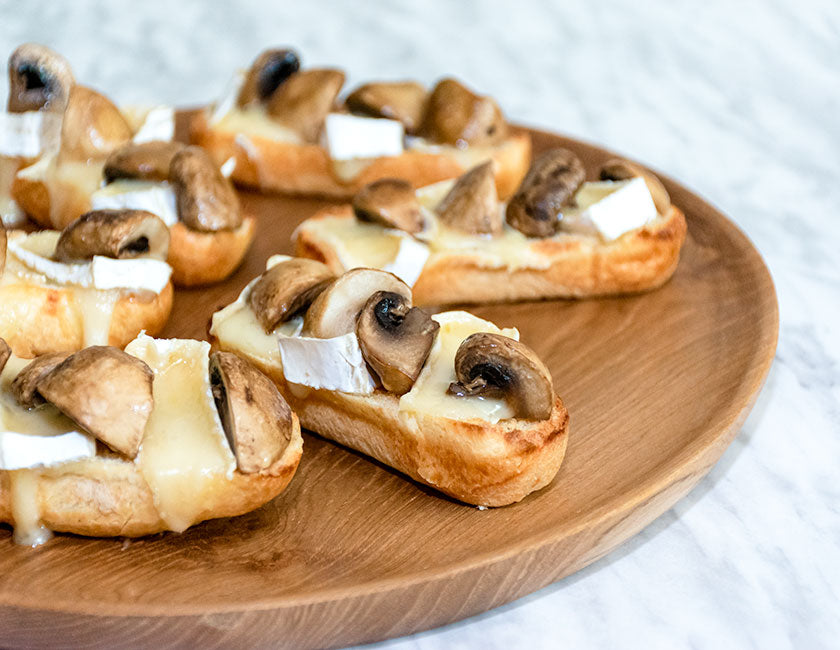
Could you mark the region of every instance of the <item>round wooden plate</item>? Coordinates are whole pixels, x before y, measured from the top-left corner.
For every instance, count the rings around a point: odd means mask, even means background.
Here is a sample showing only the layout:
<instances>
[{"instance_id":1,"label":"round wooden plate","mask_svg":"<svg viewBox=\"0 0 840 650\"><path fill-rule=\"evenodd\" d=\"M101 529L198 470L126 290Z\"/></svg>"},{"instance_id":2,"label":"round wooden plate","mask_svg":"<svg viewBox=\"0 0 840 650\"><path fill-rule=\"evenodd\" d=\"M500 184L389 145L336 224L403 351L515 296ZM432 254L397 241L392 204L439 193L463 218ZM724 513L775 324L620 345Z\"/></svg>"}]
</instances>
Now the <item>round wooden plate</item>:
<instances>
[{"instance_id":1,"label":"round wooden plate","mask_svg":"<svg viewBox=\"0 0 840 650\"><path fill-rule=\"evenodd\" d=\"M551 486L512 506L484 511L449 500L358 454L308 435L301 467L286 492L258 511L238 518L207 522L185 532L134 540L88 539L63 534L36 550L13 546L9 529L0 529L0 636L3 645L138 646L161 644L216 646L324 647L379 640L449 623L511 601L574 572L602 556L644 527L688 492L713 465L736 434L756 398L774 356L778 326L777 302L768 269L743 233L712 206L674 182L664 179L674 201L688 215L688 237L676 275L663 289L646 295L599 300L532 303L476 308L472 311L501 325L514 326L547 363L571 415L568 455ZM199 291L179 291L165 336L205 337L210 313L231 301L248 281L261 272L270 253L289 252L292 228L325 203L244 193L244 205L259 216L259 234L247 262L226 284ZM612 153L589 145L535 130L535 151L558 145L574 149L591 172Z\"/></svg>"}]
</instances>

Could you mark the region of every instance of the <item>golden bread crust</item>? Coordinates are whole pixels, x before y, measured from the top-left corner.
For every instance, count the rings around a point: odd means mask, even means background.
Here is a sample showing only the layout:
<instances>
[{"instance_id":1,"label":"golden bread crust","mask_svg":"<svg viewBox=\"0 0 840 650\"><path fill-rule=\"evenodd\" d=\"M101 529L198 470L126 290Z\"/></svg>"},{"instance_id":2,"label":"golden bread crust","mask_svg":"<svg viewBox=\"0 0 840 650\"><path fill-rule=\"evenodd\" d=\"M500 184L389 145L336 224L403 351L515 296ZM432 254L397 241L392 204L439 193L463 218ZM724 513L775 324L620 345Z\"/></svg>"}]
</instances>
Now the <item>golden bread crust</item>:
<instances>
[{"instance_id":1,"label":"golden bread crust","mask_svg":"<svg viewBox=\"0 0 840 650\"><path fill-rule=\"evenodd\" d=\"M659 287L669 279L675 271L687 229L685 217L681 210L673 205L669 214L642 228L628 233L611 242L601 243L593 239L578 236L532 240L531 249L550 260L548 268L494 268L480 264L474 255L460 253L432 254L412 290L415 305L477 304L560 298L581 298L642 292ZM334 250L310 230L300 226L295 239L295 255L325 262L337 273L344 270ZM331 217L354 219L350 205L325 208L311 218L315 219Z\"/></svg>"},{"instance_id":2,"label":"golden bread crust","mask_svg":"<svg viewBox=\"0 0 840 650\"><path fill-rule=\"evenodd\" d=\"M192 287L220 282L229 276L241 263L254 238L257 223L253 216L243 215L243 223L234 231L201 232L190 229L179 221L170 228L170 247L167 261L173 269L172 279L177 286ZM60 215L51 215L49 192L45 184L41 181L16 177L12 191L13 196L20 206L36 223L47 228L62 229L90 209L90 199L72 201L67 204L68 210ZM59 223L52 223L53 217Z\"/></svg>"},{"instance_id":3,"label":"golden bread crust","mask_svg":"<svg viewBox=\"0 0 840 650\"><path fill-rule=\"evenodd\" d=\"M381 178L401 178L419 187L458 176L467 171L454 157L441 153L408 151L399 156L376 158L351 181L343 181L337 178L326 149L318 145L286 143L249 135L247 147L238 143L236 134L212 128L208 123L206 111L201 111L194 116L190 125L190 141L204 148L219 165L233 156L237 161L231 178L240 185L290 194L350 199L362 186ZM520 132L511 135L494 148L492 156L495 163L495 175L498 195L503 199L509 197L516 189L527 171L531 156L531 141L528 133Z\"/></svg>"},{"instance_id":4,"label":"golden bread crust","mask_svg":"<svg viewBox=\"0 0 840 650\"><path fill-rule=\"evenodd\" d=\"M4 338L17 356L29 358L48 353L66 351L77 351L83 347L84 333L81 309L75 298L71 287L47 287L21 281L0 286L0 338ZM116 302L110 326L107 344L122 348L145 329L150 336L159 333L163 328L171 311L173 299L173 287L170 281L160 294L145 292L134 293L124 292Z\"/></svg>"},{"instance_id":5,"label":"golden bread crust","mask_svg":"<svg viewBox=\"0 0 840 650\"><path fill-rule=\"evenodd\" d=\"M292 388L285 382L281 367L218 342L218 346L248 359L273 380L304 426L325 437L362 452L460 501L481 506L503 506L519 501L532 492L549 484L556 474L564 458L568 435L569 417L561 399L557 396L551 417L544 421L504 420L494 424L478 421L463 422L440 417L399 413L399 396L379 391L371 395L359 395L298 387Z\"/></svg>"},{"instance_id":6,"label":"golden bread crust","mask_svg":"<svg viewBox=\"0 0 840 650\"><path fill-rule=\"evenodd\" d=\"M116 458L103 458L92 465L84 461L38 471L37 494L42 524L51 530L90 536L142 536L169 530L155 507L153 494L134 463ZM219 474L204 497L197 521L216 518L237 516L256 509L280 494L292 479L302 455L302 441L298 419L293 414L293 428L291 441L281 457L272 467L258 474L244 474L236 470L231 478ZM14 524L11 502L9 471L0 471L0 522Z\"/></svg>"}]
</instances>

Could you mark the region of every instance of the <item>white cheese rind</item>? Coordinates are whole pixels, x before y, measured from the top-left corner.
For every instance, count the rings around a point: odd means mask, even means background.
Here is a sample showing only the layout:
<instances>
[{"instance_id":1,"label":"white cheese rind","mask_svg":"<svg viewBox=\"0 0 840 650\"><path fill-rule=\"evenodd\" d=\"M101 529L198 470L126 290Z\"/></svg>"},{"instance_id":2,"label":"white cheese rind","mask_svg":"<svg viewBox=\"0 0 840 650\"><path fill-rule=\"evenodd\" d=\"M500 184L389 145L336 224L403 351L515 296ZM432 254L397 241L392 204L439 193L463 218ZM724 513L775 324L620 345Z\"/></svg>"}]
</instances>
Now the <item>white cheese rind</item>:
<instances>
[{"instance_id":1,"label":"white cheese rind","mask_svg":"<svg viewBox=\"0 0 840 650\"><path fill-rule=\"evenodd\" d=\"M430 254L429 247L408 234L399 232L401 238L400 245L396 258L390 263L383 266L383 270L393 273L409 286L413 287L419 277Z\"/></svg>"},{"instance_id":2,"label":"white cheese rind","mask_svg":"<svg viewBox=\"0 0 840 650\"><path fill-rule=\"evenodd\" d=\"M133 137L133 143L142 143L154 141L170 141L174 138L175 128L175 112L174 108L170 106L161 105L152 107L146 114L142 124Z\"/></svg>"},{"instance_id":3,"label":"white cheese rind","mask_svg":"<svg viewBox=\"0 0 840 650\"><path fill-rule=\"evenodd\" d=\"M61 117L57 114L43 111L28 111L21 113L0 113L0 155L15 157L35 158L45 152L57 151L60 140Z\"/></svg>"},{"instance_id":4,"label":"white cheese rind","mask_svg":"<svg viewBox=\"0 0 840 650\"><path fill-rule=\"evenodd\" d=\"M76 431L55 435L38 435L8 431L0 431L0 470L14 470L50 466L74 460L95 456L96 446L94 439L86 434Z\"/></svg>"},{"instance_id":5,"label":"white cheese rind","mask_svg":"<svg viewBox=\"0 0 840 650\"><path fill-rule=\"evenodd\" d=\"M318 389L324 389L357 394L371 394L376 386L368 370L360 349L355 331L338 337L324 339L278 335L278 342L285 380L290 382Z\"/></svg>"},{"instance_id":6,"label":"white cheese rind","mask_svg":"<svg viewBox=\"0 0 840 650\"><path fill-rule=\"evenodd\" d=\"M344 160L374 158L382 156L397 156L403 153L404 128L399 121L375 118L368 118L336 113L331 113L326 117L324 131L325 146L332 160Z\"/></svg>"},{"instance_id":7,"label":"white cheese rind","mask_svg":"<svg viewBox=\"0 0 840 650\"><path fill-rule=\"evenodd\" d=\"M577 193L575 199L582 211L575 217L570 216L571 229L585 232L592 229L607 241L614 240L626 233L641 227L657 217L656 207L644 179L639 177L626 181L589 183L585 183Z\"/></svg>"},{"instance_id":8,"label":"white cheese rind","mask_svg":"<svg viewBox=\"0 0 840 650\"><path fill-rule=\"evenodd\" d=\"M91 206L93 210L112 209L124 209L145 210L160 217L169 228L178 222L177 204L174 191L168 183L160 183L137 180L125 179L115 181L93 193L91 197Z\"/></svg>"}]
</instances>

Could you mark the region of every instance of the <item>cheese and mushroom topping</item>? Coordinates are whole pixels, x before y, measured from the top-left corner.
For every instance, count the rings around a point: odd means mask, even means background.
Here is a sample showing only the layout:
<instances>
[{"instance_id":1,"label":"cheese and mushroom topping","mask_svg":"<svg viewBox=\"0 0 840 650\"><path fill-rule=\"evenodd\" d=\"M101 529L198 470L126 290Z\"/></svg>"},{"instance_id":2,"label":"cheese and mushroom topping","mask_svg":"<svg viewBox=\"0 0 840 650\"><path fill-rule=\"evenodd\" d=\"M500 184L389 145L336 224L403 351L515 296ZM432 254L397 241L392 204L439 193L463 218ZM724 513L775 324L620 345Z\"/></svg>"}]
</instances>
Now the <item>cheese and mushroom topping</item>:
<instances>
[{"instance_id":1,"label":"cheese and mushroom topping","mask_svg":"<svg viewBox=\"0 0 840 650\"><path fill-rule=\"evenodd\" d=\"M306 220L298 227L295 237L305 233L331 250L343 268L373 267L392 271L413 285L427 261L432 265L451 256L468 256L472 262L485 268L546 269L552 265L551 248L533 245L538 240L561 241L575 239L583 246L605 245L670 213L670 200L662 184L649 172L628 161L611 161L600 174L615 180L583 182L583 166L571 152L562 149L546 152L535 161L519 191L507 206L495 203L489 166L473 169L460 179L444 181L414 190L415 198L420 207L420 220L414 220L412 210L415 203L396 190L398 181L387 179L362 189L354 200L354 218L340 216ZM407 265L409 277L393 267L404 252L415 250L416 265ZM371 191L375 184L387 188L382 197Z\"/></svg>"},{"instance_id":2,"label":"cheese and mushroom topping","mask_svg":"<svg viewBox=\"0 0 840 650\"><path fill-rule=\"evenodd\" d=\"M206 517L206 495L218 489L218 480L229 480L235 472L273 474L276 464L291 443L294 426L290 409L270 380L240 358L223 352L211 356L209 343L189 340L160 340L141 335L122 351L112 347L88 347L59 361L25 360L8 354L8 347L0 338L0 470L16 470L9 475L13 497L12 510L16 541L33 545L47 540L48 532L41 525L36 492L39 468L48 467L54 476L66 471L85 476L97 477L104 463L133 462L151 488L159 515L171 530L180 531ZM97 455L95 438L120 453ZM18 403L15 396L29 397L29 402ZM41 404L29 407L36 395Z\"/></svg>"},{"instance_id":3,"label":"cheese and mushroom topping","mask_svg":"<svg viewBox=\"0 0 840 650\"><path fill-rule=\"evenodd\" d=\"M94 209L126 209L145 210L158 215L168 227L180 221L188 228L203 232L214 232L238 229L243 222L238 200L230 182L204 151L199 148L172 142L129 143L113 152L105 162L104 173L106 185L91 194L91 203Z\"/></svg>"}]
</instances>

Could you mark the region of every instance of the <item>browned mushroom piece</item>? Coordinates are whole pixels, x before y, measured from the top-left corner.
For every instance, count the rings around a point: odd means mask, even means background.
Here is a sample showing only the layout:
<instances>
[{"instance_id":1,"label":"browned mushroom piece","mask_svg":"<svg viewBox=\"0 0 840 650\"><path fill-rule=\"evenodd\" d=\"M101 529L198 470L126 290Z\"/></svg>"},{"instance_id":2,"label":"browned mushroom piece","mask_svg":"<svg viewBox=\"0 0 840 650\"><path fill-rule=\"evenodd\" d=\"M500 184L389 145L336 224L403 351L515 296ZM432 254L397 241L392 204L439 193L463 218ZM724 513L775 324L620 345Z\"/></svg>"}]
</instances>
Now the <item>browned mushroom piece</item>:
<instances>
[{"instance_id":1,"label":"browned mushroom piece","mask_svg":"<svg viewBox=\"0 0 840 650\"><path fill-rule=\"evenodd\" d=\"M450 227L466 233L498 235L503 232L503 223L498 201L492 161L489 161L472 169L458 179L452 188L437 207L436 210L441 222Z\"/></svg>"},{"instance_id":2,"label":"browned mushroom piece","mask_svg":"<svg viewBox=\"0 0 840 650\"><path fill-rule=\"evenodd\" d=\"M317 142L326 117L334 106L336 98L346 78L342 71L334 69L308 69L291 75L268 99L267 110L272 117L296 132L307 142Z\"/></svg>"},{"instance_id":3,"label":"browned mushroom piece","mask_svg":"<svg viewBox=\"0 0 840 650\"><path fill-rule=\"evenodd\" d=\"M659 215L667 215L671 207L671 200L669 194L658 177L640 165L624 159L612 159L602 166L600 173L601 180L621 181L639 177L643 178L651 195Z\"/></svg>"},{"instance_id":4,"label":"browned mushroom piece","mask_svg":"<svg viewBox=\"0 0 840 650\"><path fill-rule=\"evenodd\" d=\"M412 134L417 132L421 125L426 104L429 93L421 84L411 81L401 82L377 82L364 84L347 96L345 103L348 109L353 113L360 114L365 116L385 118L400 121L403 125L406 132Z\"/></svg>"},{"instance_id":5,"label":"browned mushroom piece","mask_svg":"<svg viewBox=\"0 0 840 650\"><path fill-rule=\"evenodd\" d=\"M305 315L304 324L304 333L315 338L329 338L341 336L355 330L357 318L371 295L380 291L387 291L401 296L410 303L411 299L411 289L401 280L391 273L377 269L357 268L346 272L329 284L312 303Z\"/></svg>"},{"instance_id":6,"label":"browned mushroom piece","mask_svg":"<svg viewBox=\"0 0 840 650\"><path fill-rule=\"evenodd\" d=\"M381 384L386 390L400 395L408 392L415 382L427 359L440 325L420 308L411 306L410 300L399 294L380 290L371 296L364 305L356 324L356 332L362 354L365 360L379 378Z\"/></svg>"},{"instance_id":7,"label":"browned mushroom piece","mask_svg":"<svg viewBox=\"0 0 840 650\"><path fill-rule=\"evenodd\" d=\"M103 159L113 151L131 140L132 136L131 128L118 108L103 95L87 87L75 85L71 91L62 123L60 158L79 161Z\"/></svg>"},{"instance_id":8,"label":"browned mushroom piece","mask_svg":"<svg viewBox=\"0 0 840 650\"><path fill-rule=\"evenodd\" d=\"M550 237L557 231L559 215L585 179L585 170L582 163L573 152L566 149L559 148L547 151L534 160L519 188L510 201L506 209L507 223L529 237Z\"/></svg>"},{"instance_id":9,"label":"browned mushroom piece","mask_svg":"<svg viewBox=\"0 0 840 650\"><path fill-rule=\"evenodd\" d=\"M75 82L71 66L65 58L47 47L32 43L19 46L11 55L8 62L9 86L8 111L14 113L39 110L61 113L66 109L71 89Z\"/></svg>"},{"instance_id":10,"label":"browned mushroom piece","mask_svg":"<svg viewBox=\"0 0 840 650\"><path fill-rule=\"evenodd\" d=\"M105 163L104 172L105 183L110 183L118 179L133 179L159 182L168 181L171 163L175 155L186 147L182 143L167 141L152 141L141 143L129 143L117 149L109 155Z\"/></svg>"},{"instance_id":11,"label":"browned mushroom piece","mask_svg":"<svg viewBox=\"0 0 840 650\"><path fill-rule=\"evenodd\" d=\"M300 67L299 57L295 51L290 49L270 49L262 52L251 65L237 99L237 104L241 109L253 104L260 104L265 103L281 84L298 71Z\"/></svg>"},{"instance_id":12,"label":"browned mushroom piece","mask_svg":"<svg viewBox=\"0 0 840 650\"><path fill-rule=\"evenodd\" d=\"M182 149L173 156L169 172L169 180L174 189L179 219L188 227L194 230L205 232L213 232L236 229L242 224L242 218L238 199L230 182L202 149L194 145Z\"/></svg>"},{"instance_id":13,"label":"browned mushroom piece","mask_svg":"<svg viewBox=\"0 0 840 650\"><path fill-rule=\"evenodd\" d=\"M513 410L513 417L525 419L544 420L549 418L553 409L555 398L550 372L530 348L511 338L491 333L477 333L470 336L461 343L455 357L455 372L457 380L450 385L449 392L457 396L483 396L504 399Z\"/></svg>"},{"instance_id":14,"label":"browned mushroom piece","mask_svg":"<svg viewBox=\"0 0 840 650\"><path fill-rule=\"evenodd\" d=\"M372 222L391 228L395 228L410 233L417 233L423 231L424 223L419 201L411 184L404 180L387 178L375 181L365 186L354 196L352 204L355 216L361 221Z\"/></svg>"},{"instance_id":15,"label":"browned mushroom piece","mask_svg":"<svg viewBox=\"0 0 840 650\"><path fill-rule=\"evenodd\" d=\"M0 372L1 374L7 362L11 355L11 349L10 347L3 338L0 338Z\"/></svg>"},{"instance_id":16,"label":"browned mushroom piece","mask_svg":"<svg viewBox=\"0 0 840 650\"><path fill-rule=\"evenodd\" d=\"M234 354L226 352L215 352L210 357L209 365L212 393L227 437L236 458L238 470L247 474L260 472L268 469L279 460L291 440L293 425L292 411L271 380L249 363Z\"/></svg>"},{"instance_id":17,"label":"browned mushroom piece","mask_svg":"<svg viewBox=\"0 0 840 650\"><path fill-rule=\"evenodd\" d=\"M84 214L70 224L62 231L55 249L54 258L59 261L66 262L91 259L96 255L120 259L137 257L142 255L165 260L168 254L170 239L170 233L164 222L156 215L147 211L126 209L112 210L94 210Z\"/></svg>"},{"instance_id":18,"label":"browned mushroom piece","mask_svg":"<svg viewBox=\"0 0 840 650\"><path fill-rule=\"evenodd\" d=\"M477 95L454 79L444 79L435 86L429 97L421 130L421 134L434 141L446 144L487 146L496 144L504 139L508 133L508 126L500 109L494 100L489 97Z\"/></svg>"},{"instance_id":19,"label":"browned mushroom piece","mask_svg":"<svg viewBox=\"0 0 840 650\"><path fill-rule=\"evenodd\" d=\"M253 286L247 298L249 305L266 332L271 332L279 325L306 309L335 276L325 264L310 259L294 258L280 263L265 271Z\"/></svg>"},{"instance_id":20,"label":"browned mushroom piece","mask_svg":"<svg viewBox=\"0 0 840 650\"><path fill-rule=\"evenodd\" d=\"M25 408L32 408L46 402L37 389L37 384L42 378L68 357L70 353L55 353L38 356L21 370L11 383L11 391L17 402Z\"/></svg>"},{"instance_id":21,"label":"browned mushroom piece","mask_svg":"<svg viewBox=\"0 0 840 650\"><path fill-rule=\"evenodd\" d=\"M70 356L41 378L36 387L38 392L48 401L106 445L130 458L135 458L142 440L145 427L153 408L153 372L144 362L114 347L92 345Z\"/></svg>"}]
</instances>

